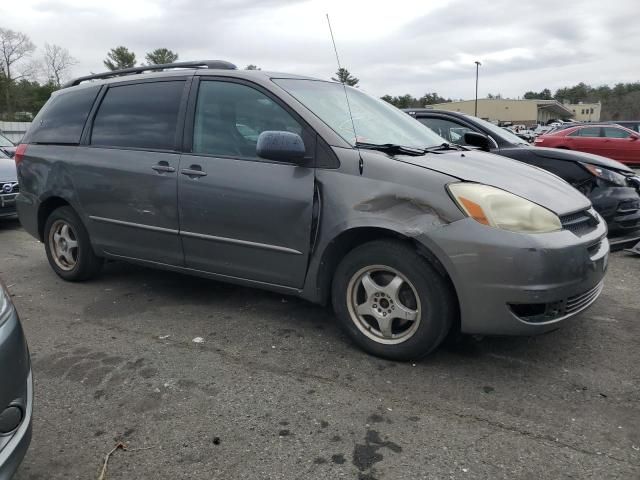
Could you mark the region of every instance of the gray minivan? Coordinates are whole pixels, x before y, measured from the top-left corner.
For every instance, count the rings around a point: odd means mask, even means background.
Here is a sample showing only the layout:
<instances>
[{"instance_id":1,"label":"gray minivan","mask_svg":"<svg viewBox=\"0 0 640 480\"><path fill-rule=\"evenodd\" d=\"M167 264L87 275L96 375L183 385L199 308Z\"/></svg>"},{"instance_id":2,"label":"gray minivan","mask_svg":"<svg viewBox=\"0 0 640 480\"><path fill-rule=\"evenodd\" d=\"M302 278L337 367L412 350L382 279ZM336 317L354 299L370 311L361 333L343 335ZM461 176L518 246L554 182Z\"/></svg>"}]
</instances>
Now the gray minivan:
<instances>
[{"instance_id":1,"label":"gray minivan","mask_svg":"<svg viewBox=\"0 0 640 480\"><path fill-rule=\"evenodd\" d=\"M206 61L136 68L79 78L51 96L15 153L21 191L16 201L23 228L44 242L50 265L59 276L70 281L86 280L98 272L105 257L298 295L313 302L332 303L339 320L356 343L370 353L392 359L414 359L433 351L453 328L471 334L532 334L545 332L592 304L601 293L609 249L605 224L583 195L553 174L509 159L451 144L399 110L358 90L341 84L293 75L238 70L228 62Z\"/></svg>"}]
</instances>

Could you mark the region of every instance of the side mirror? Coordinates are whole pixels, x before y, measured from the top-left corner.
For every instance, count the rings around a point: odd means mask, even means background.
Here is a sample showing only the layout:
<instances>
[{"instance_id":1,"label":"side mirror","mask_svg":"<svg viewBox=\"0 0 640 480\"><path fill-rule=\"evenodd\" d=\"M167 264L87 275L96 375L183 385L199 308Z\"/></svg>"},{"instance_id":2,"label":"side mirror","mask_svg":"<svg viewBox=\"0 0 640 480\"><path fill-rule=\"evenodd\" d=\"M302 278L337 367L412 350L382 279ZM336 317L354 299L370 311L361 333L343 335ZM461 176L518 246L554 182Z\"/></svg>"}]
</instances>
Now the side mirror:
<instances>
[{"instance_id":1,"label":"side mirror","mask_svg":"<svg viewBox=\"0 0 640 480\"><path fill-rule=\"evenodd\" d=\"M464 140L467 145L478 147L485 151L489 151L491 146L489 138L485 135L477 132L466 132L464 135Z\"/></svg>"},{"instance_id":2,"label":"side mirror","mask_svg":"<svg viewBox=\"0 0 640 480\"><path fill-rule=\"evenodd\" d=\"M285 131L263 131L258 138L256 148L256 152L259 157L270 160L299 163L304 160L306 151L302 138L297 134Z\"/></svg>"},{"instance_id":3,"label":"side mirror","mask_svg":"<svg viewBox=\"0 0 640 480\"><path fill-rule=\"evenodd\" d=\"M640 134L635 133L630 135L631 140L634 141L640 139Z\"/></svg>"}]
</instances>

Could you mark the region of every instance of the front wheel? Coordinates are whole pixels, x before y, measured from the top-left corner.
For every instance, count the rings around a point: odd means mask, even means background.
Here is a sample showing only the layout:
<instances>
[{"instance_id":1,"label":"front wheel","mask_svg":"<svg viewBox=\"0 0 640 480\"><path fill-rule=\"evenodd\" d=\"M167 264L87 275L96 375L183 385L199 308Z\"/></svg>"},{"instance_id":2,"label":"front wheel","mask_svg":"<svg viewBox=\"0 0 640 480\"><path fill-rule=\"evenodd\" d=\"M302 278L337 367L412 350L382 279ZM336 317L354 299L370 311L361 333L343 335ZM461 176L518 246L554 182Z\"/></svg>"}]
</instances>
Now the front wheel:
<instances>
[{"instance_id":1,"label":"front wheel","mask_svg":"<svg viewBox=\"0 0 640 480\"><path fill-rule=\"evenodd\" d=\"M45 224L44 235L45 248L48 260L54 271L62 278L69 281L77 281L86 280L98 274L104 261L95 255L90 243L89 236L80 218L71 207L65 206L54 210L49 216Z\"/></svg>"},{"instance_id":2,"label":"front wheel","mask_svg":"<svg viewBox=\"0 0 640 480\"><path fill-rule=\"evenodd\" d=\"M342 260L335 273L332 289L333 306L344 329L359 346L368 352L381 357L404 361L421 358L435 349L442 341L450 329L457 311L457 305L449 282L422 256L413 247L397 241L382 240L368 243L354 249Z\"/></svg>"}]
</instances>

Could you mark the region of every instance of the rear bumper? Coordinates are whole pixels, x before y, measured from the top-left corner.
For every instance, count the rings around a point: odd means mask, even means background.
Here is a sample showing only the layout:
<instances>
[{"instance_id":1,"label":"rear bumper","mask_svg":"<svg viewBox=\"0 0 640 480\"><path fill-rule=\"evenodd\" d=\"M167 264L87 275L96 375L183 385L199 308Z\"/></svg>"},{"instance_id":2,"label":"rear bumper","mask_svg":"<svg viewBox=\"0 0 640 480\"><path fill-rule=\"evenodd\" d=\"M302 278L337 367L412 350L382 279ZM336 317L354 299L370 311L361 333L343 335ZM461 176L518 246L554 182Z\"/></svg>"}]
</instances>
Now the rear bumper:
<instances>
[{"instance_id":1,"label":"rear bumper","mask_svg":"<svg viewBox=\"0 0 640 480\"><path fill-rule=\"evenodd\" d=\"M566 230L547 234L529 235L512 233L484 226L470 219L464 219L441 228L421 240L438 256L451 277L459 300L462 333L489 335L531 335L553 330L562 322L589 307L599 296L607 267L609 248L604 222L600 221L595 229L584 235L578 236Z\"/></svg>"},{"instance_id":2,"label":"rear bumper","mask_svg":"<svg viewBox=\"0 0 640 480\"><path fill-rule=\"evenodd\" d=\"M16 199L16 207L19 219L22 226L27 232L39 240L41 240L38 225L38 211L40 204L34 196L20 192Z\"/></svg>"},{"instance_id":3,"label":"rear bumper","mask_svg":"<svg viewBox=\"0 0 640 480\"><path fill-rule=\"evenodd\" d=\"M22 413L20 420L15 429L11 431L0 435L0 480L6 480L10 479L18 467L24 456L30 443L33 405L33 384L28 349L15 309L0 329L0 412L10 407L17 407Z\"/></svg>"}]
</instances>

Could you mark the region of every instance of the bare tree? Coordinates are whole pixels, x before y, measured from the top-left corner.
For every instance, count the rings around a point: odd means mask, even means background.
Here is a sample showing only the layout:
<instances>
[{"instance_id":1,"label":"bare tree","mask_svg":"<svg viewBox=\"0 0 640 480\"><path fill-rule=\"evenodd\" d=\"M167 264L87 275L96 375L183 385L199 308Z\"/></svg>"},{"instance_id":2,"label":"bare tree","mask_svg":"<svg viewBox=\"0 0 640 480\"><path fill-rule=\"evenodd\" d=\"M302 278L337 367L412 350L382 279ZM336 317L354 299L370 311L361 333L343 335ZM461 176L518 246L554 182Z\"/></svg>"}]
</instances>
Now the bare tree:
<instances>
[{"instance_id":1,"label":"bare tree","mask_svg":"<svg viewBox=\"0 0 640 480\"><path fill-rule=\"evenodd\" d=\"M0 28L0 66L5 77L5 95L7 110L7 114L11 117L13 108L12 107L11 89L14 82L24 77L24 73L20 75L16 73L16 64L22 60L30 56L36 48L29 38L26 34L8 29Z\"/></svg>"},{"instance_id":2,"label":"bare tree","mask_svg":"<svg viewBox=\"0 0 640 480\"><path fill-rule=\"evenodd\" d=\"M58 88L60 88L62 82L66 77L69 70L73 65L77 64L77 60L71 56L68 50L58 45L45 43L44 61L48 79Z\"/></svg>"}]
</instances>

